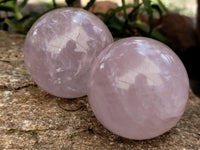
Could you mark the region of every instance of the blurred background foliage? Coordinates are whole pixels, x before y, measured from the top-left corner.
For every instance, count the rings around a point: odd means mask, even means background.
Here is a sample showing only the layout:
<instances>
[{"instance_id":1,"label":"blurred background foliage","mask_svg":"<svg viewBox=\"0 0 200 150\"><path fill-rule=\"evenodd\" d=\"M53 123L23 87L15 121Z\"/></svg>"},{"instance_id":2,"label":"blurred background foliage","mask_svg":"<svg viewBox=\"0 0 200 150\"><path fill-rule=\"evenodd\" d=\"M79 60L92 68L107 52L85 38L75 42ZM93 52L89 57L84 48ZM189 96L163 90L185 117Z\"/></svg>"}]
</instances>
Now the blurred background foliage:
<instances>
[{"instance_id":1,"label":"blurred background foliage","mask_svg":"<svg viewBox=\"0 0 200 150\"><path fill-rule=\"evenodd\" d=\"M162 17L162 15L167 9L163 3L159 0L143 0L141 1L137 0L133 0L132 4L126 4L125 0L121 0L123 6L118 6L117 8L111 9L106 13L95 13L96 15L101 16L102 19L107 26L115 37L124 37L134 35L138 35L139 32L145 36L154 38L159 40L165 43L168 43L168 40L154 28L154 23L153 19L156 15L160 20ZM35 21L42 15L47 12L53 9L61 7L69 7L67 6L73 7L76 0L65 0L66 4L58 5L55 0L51 0L50 2L45 4L48 9L43 12L32 11L22 12L22 10L27 4L28 0L19 1L17 0L0 0L0 11L2 12L0 18L0 30L6 30L13 31L23 33L27 33L30 28ZM90 0L87 4L83 9L89 10L91 6L95 3L95 0ZM141 20L143 14L146 14L148 17L148 25L143 23ZM126 11L130 9L132 11Z\"/></svg>"},{"instance_id":2,"label":"blurred background foliage","mask_svg":"<svg viewBox=\"0 0 200 150\"><path fill-rule=\"evenodd\" d=\"M122 5L115 8L111 8L107 13L98 12L94 13L101 18L108 27L112 33L114 37L124 37L136 35L140 35L150 37L158 40L169 45L170 45L169 40L165 37L158 31L156 30L155 25L155 18L161 21L163 13L168 11L167 7L172 8L173 4L169 2L164 4L161 0L132 0L132 3L126 4L126 0L121 0ZM41 16L47 12L60 7L76 7L77 0L65 0L65 4L57 4L57 0L49 0L49 3L39 3L47 8L47 9L41 12L35 11L23 11L23 8L28 4L28 0L0 0L0 29L3 30L12 31L26 34L35 21ZM96 0L89 0L83 9L89 10L91 6L95 3ZM174 10L177 12L183 11L183 9L174 6Z\"/></svg>"},{"instance_id":3,"label":"blurred background foliage","mask_svg":"<svg viewBox=\"0 0 200 150\"><path fill-rule=\"evenodd\" d=\"M6 30L18 32L23 33L27 33L30 28L35 21L42 15L47 12L38 13L40 12L35 11L23 12L22 14L22 9L27 5L28 1L29 0L23 0L22 2L18 2L18 0L0 0L0 9L1 13L0 20L0 29L2 30ZM49 5L49 10L53 10L53 6Z\"/></svg>"}]
</instances>

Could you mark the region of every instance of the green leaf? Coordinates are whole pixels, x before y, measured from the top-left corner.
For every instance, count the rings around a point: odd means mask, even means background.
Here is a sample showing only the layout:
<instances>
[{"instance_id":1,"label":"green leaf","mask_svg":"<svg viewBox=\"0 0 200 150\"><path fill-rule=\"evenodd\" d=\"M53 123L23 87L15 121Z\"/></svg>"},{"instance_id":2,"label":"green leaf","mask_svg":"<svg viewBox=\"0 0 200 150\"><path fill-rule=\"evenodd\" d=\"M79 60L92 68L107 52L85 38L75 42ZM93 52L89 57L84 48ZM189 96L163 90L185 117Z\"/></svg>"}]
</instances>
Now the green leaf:
<instances>
[{"instance_id":1,"label":"green leaf","mask_svg":"<svg viewBox=\"0 0 200 150\"><path fill-rule=\"evenodd\" d=\"M129 20L128 17L126 10L126 7L125 0L122 0L122 6L125 19L127 22Z\"/></svg>"},{"instance_id":2,"label":"green leaf","mask_svg":"<svg viewBox=\"0 0 200 150\"><path fill-rule=\"evenodd\" d=\"M168 45L170 45L170 41L165 37L158 31L155 29L153 29L151 35L150 34L151 37L160 41ZM134 24L135 26L136 27L142 31L147 35L149 35L149 28L142 23L143 22L138 21Z\"/></svg>"},{"instance_id":3,"label":"green leaf","mask_svg":"<svg viewBox=\"0 0 200 150\"><path fill-rule=\"evenodd\" d=\"M3 3L3 0L1 4L0 2L0 10L14 12L15 11L16 1L13 0L7 1Z\"/></svg>"},{"instance_id":4,"label":"green leaf","mask_svg":"<svg viewBox=\"0 0 200 150\"><path fill-rule=\"evenodd\" d=\"M143 0L144 7L147 13L149 19L149 23L150 29L149 28L149 33L150 35L153 29L153 13L152 9L151 2L150 0Z\"/></svg>"},{"instance_id":5,"label":"green leaf","mask_svg":"<svg viewBox=\"0 0 200 150\"><path fill-rule=\"evenodd\" d=\"M105 12L104 17L102 14L103 13L100 13L102 17L103 16L104 18L104 22L106 22L110 20L110 18L111 18L117 14L115 13L117 13L123 10L125 8L121 7L118 7L114 9L110 9L106 14ZM127 8L125 9L130 8L134 6L131 4L126 5L123 7Z\"/></svg>"},{"instance_id":6,"label":"green leaf","mask_svg":"<svg viewBox=\"0 0 200 150\"><path fill-rule=\"evenodd\" d=\"M0 3L0 10L12 12L15 14L16 19L20 20L22 17L22 13L21 15L20 9L17 5L17 1L15 0L10 1L12 0L8 1L4 2L6 3ZM1 2L3 2L2 0Z\"/></svg>"},{"instance_id":7,"label":"green leaf","mask_svg":"<svg viewBox=\"0 0 200 150\"><path fill-rule=\"evenodd\" d=\"M29 22L24 25L24 32L28 32L31 27L34 23L40 16L41 15L34 17L29 21Z\"/></svg>"},{"instance_id":8,"label":"green leaf","mask_svg":"<svg viewBox=\"0 0 200 150\"><path fill-rule=\"evenodd\" d=\"M19 24L14 22L11 20L7 18L6 17L5 22L9 27L10 27L14 29L19 32L23 32L21 33L25 32L23 30L23 26Z\"/></svg>"},{"instance_id":9,"label":"green leaf","mask_svg":"<svg viewBox=\"0 0 200 150\"><path fill-rule=\"evenodd\" d=\"M94 4L96 0L90 0L87 4L87 5L82 9L89 10L90 7Z\"/></svg>"},{"instance_id":10,"label":"green leaf","mask_svg":"<svg viewBox=\"0 0 200 150\"><path fill-rule=\"evenodd\" d=\"M160 8L162 11L167 12L168 10L166 6L160 1L162 0L157 0L158 2L158 4Z\"/></svg>"},{"instance_id":11,"label":"green leaf","mask_svg":"<svg viewBox=\"0 0 200 150\"><path fill-rule=\"evenodd\" d=\"M0 5L4 6L13 7L14 8L17 3L17 0L9 0L5 1L2 1L2 4L0 1Z\"/></svg>"},{"instance_id":12,"label":"green leaf","mask_svg":"<svg viewBox=\"0 0 200 150\"><path fill-rule=\"evenodd\" d=\"M19 20L23 18L23 17L20 11L19 7L15 6L14 11L16 19Z\"/></svg>"},{"instance_id":13,"label":"green leaf","mask_svg":"<svg viewBox=\"0 0 200 150\"><path fill-rule=\"evenodd\" d=\"M133 6L133 10L128 14L129 19L132 15L133 17L133 14L137 14L135 15L137 16L140 8L142 4L137 4L139 5Z\"/></svg>"},{"instance_id":14,"label":"green leaf","mask_svg":"<svg viewBox=\"0 0 200 150\"><path fill-rule=\"evenodd\" d=\"M11 7L4 6L0 5L0 9L1 11L14 12L14 9Z\"/></svg>"},{"instance_id":15,"label":"green leaf","mask_svg":"<svg viewBox=\"0 0 200 150\"><path fill-rule=\"evenodd\" d=\"M56 0L52 0L53 6L55 9L57 7Z\"/></svg>"},{"instance_id":16,"label":"green leaf","mask_svg":"<svg viewBox=\"0 0 200 150\"><path fill-rule=\"evenodd\" d=\"M20 9L24 8L25 5L26 7L26 5L28 1L29 0L23 0L23 2L21 2L21 4L19 6Z\"/></svg>"},{"instance_id":17,"label":"green leaf","mask_svg":"<svg viewBox=\"0 0 200 150\"><path fill-rule=\"evenodd\" d=\"M163 13L159 6L155 4L153 4L152 7L152 9L157 11L159 14L160 18L162 18L162 13Z\"/></svg>"},{"instance_id":18,"label":"green leaf","mask_svg":"<svg viewBox=\"0 0 200 150\"><path fill-rule=\"evenodd\" d=\"M5 3L9 1L14 1L12 0L0 0L0 4L3 3Z\"/></svg>"},{"instance_id":19,"label":"green leaf","mask_svg":"<svg viewBox=\"0 0 200 150\"><path fill-rule=\"evenodd\" d=\"M116 16L113 16L109 21L108 26L113 29L117 31L122 31L123 29L123 23L121 22L120 21Z\"/></svg>"},{"instance_id":20,"label":"green leaf","mask_svg":"<svg viewBox=\"0 0 200 150\"><path fill-rule=\"evenodd\" d=\"M99 15L100 16L105 17L107 14L96 12L98 13L94 13L95 15Z\"/></svg>"}]
</instances>

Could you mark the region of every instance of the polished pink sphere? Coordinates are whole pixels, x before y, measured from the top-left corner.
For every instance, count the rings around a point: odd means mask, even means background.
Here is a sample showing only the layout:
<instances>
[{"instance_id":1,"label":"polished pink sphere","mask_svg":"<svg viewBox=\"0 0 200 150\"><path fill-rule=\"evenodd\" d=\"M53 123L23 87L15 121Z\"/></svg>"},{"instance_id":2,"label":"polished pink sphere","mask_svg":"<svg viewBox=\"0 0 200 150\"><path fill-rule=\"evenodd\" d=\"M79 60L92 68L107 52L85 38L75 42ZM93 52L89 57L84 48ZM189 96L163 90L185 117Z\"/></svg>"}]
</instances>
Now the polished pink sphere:
<instances>
[{"instance_id":1,"label":"polished pink sphere","mask_svg":"<svg viewBox=\"0 0 200 150\"><path fill-rule=\"evenodd\" d=\"M98 54L108 45L113 42L112 36L109 30L99 18L89 12L82 9L76 8L60 8L47 13L38 20L32 27L28 33L25 41L24 50L25 61L26 67L28 71L31 75L34 81L43 89L49 93L59 97L74 98L83 96L87 94L87 84L89 71L92 63Z\"/></svg>"},{"instance_id":2,"label":"polished pink sphere","mask_svg":"<svg viewBox=\"0 0 200 150\"><path fill-rule=\"evenodd\" d=\"M175 53L170 48L158 41L149 38L139 37L133 37L120 40L108 46L96 59L91 69L88 87L89 102L96 117L107 129L118 135L126 138L140 140L153 138L162 134L171 129L178 121L181 117L185 109L189 92L189 83L187 73L182 63Z\"/></svg>"}]
</instances>

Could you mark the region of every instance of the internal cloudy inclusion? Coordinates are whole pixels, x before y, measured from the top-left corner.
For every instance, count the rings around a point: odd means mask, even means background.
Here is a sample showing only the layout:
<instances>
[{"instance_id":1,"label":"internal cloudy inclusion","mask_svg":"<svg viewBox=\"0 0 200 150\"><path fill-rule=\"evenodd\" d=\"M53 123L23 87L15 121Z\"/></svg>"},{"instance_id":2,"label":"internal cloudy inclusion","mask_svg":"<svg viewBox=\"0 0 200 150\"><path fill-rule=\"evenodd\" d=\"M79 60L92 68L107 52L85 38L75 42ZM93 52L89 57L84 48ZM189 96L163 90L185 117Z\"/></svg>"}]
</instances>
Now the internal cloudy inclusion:
<instances>
[{"instance_id":1,"label":"internal cloudy inclusion","mask_svg":"<svg viewBox=\"0 0 200 150\"><path fill-rule=\"evenodd\" d=\"M54 95L61 97L73 98L82 96L86 95L87 91L87 86L88 74L91 64L96 56L101 52L101 50L114 41L111 34L107 28L102 22L102 21L92 14L88 12L81 9L73 8L62 8L50 12L41 17L33 26L29 32L26 38L24 49L25 61L27 69L37 84L42 88L48 92Z\"/></svg>"}]
</instances>

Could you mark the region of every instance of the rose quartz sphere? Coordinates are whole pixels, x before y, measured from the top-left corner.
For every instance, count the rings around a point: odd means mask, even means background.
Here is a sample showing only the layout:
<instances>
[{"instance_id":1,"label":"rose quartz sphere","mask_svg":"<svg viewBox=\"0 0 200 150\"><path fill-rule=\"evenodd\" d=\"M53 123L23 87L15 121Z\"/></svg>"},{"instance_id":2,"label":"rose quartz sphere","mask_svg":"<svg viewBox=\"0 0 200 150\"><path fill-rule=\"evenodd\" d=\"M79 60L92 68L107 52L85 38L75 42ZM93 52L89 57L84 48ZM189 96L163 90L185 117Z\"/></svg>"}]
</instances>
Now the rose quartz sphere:
<instances>
[{"instance_id":1,"label":"rose quartz sphere","mask_svg":"<svg viewBox=\"0 0 200 150\"><path fill-rule=\"evenodd\" d=\"M49 93L56 96L61 97L70 98L74 98L83 96L87 94L87 84L89 71L92 63L98 54L108 45L113 42L112 36L109 30L99 18L89 12L82 9L74 8L61 8L49 12L43 16L33 25L28 34L25 41L24 50L25 61L26 67L28 71L31 75L34 81L43 89Z\"/></svg>"},{"instance_id":2,"label":"rose quartz sphere","mask_svg":"<svg viewBox=\"0 0 200 150\"><path fill-rule=\"evenodd\" d=\"M89 102L96 117L107 129L118 135L126 138L140 140L153 138L162 134L171 129L179 120L185 109L189 92L189 83L186 71L182 63L175 53L170 48L156 40L142 37L133 37L120 40L110 45L98 56L93 65L90 73L90 77L88 85L88 90Z\"/></svg>"}]
</instances>

